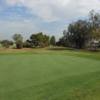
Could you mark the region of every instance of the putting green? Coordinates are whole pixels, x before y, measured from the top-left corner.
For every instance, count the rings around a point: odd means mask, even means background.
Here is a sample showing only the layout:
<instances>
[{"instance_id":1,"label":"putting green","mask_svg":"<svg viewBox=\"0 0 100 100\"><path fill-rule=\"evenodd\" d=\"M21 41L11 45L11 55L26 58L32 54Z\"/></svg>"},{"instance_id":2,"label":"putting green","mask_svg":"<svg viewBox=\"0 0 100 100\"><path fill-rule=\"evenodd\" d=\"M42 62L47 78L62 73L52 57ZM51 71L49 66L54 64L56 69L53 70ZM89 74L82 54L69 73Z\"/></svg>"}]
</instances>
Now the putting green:
<instances>
[{"instance_id":1,"label":"putting green","mask_svg":"<svg viewBox=\"0 0 100 100\"><path fill-rule=\"evenodd\" d=\"M98 59L89 59L92 57L87 57L77 56L74 54L68 55L67 53L63 54L59 53L55 54L56 53L51 54L51 53L36 54L32 53L27 54L23 54L19 53L21 54L6 54L0 55L0 100L100 100L100 60Z\"/></svg>"}]
</instances>

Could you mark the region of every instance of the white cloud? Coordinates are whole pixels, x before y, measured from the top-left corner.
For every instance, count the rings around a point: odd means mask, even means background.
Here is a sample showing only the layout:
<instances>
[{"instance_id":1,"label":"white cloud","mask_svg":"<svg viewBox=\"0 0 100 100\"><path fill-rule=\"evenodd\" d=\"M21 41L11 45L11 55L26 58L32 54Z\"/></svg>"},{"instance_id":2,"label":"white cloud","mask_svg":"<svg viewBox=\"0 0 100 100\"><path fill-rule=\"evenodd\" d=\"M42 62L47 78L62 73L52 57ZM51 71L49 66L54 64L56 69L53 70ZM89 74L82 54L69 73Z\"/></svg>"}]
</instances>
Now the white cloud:
<instances>
[{"instance_id":1,"label":"white cloud","mask_svg":"<svg viewBox=\"0 0 100 100\"><path fill-rule=\"evenodd\" d=\"M45 25L44 24L40 24L40 23L36 21L36 22L32 20L28 19L23 19L25 20L19 20L21 21L15 20L10 21L12 20L0 20L0 26L2 26L2 28L0 28L0 40L7 39L11 39L13 35L13 34L18 33L22 34L25 39L28 39L29 36L34 33L41 32L42 32L51 36L51 35L55 35L57 39L60 37L62 32L67 26L64 26L67 24L63 25L62 23L56 24L58 23L52 23L52 27L49 23Z\"/></svg>"},{"instance_id":2,"label":"white cloud","mask_svg":"<svg viewBox=\"0 0 100 100\"><path fill-rule=\"evenodd\" d=\"M1 28L0 29L0 39L4 39L7 38L7 39L11 38L13 34L18 33L22 34L25 38L34 32L36 32L38 30L36 26L30 21L26 20L22 21L9 21L5 20L7 21L0 21L0 26L5 26Z\"/></svg>"},{"instance_id":3,"label":"white cloud","mask_svg":"<svg viewBox=\"0 0 100 100\"><path fill-rule=\"evenodd\" d=\"M66 19L67 20L72 19L78 17L87 15L89 11L93 9L96 10L100 10L100 1L98 0L6 0L9 5L15 5L17 4L22 5L28 8L29 10L30 8L30 12L35 15L41 18L45 21L53 21Z\"/></svg>"},{"instance_id":4,"label":"white cloud","mask_svg":"<svg viewBox=\"0 0 100 100\"><path fill-rule=\"evenodd\" d=\"M42 31L46 33L55 34L57 35L62 32L63 29L68 27L63 27L68 24L68 22L72 21L76 18L77 19L79 17L83 17L88 15L89 11L93 9L97 11L98 10L100 10L100 0L5 0L7 5L8 6L12 6L14 7L15 5L19 6L23 6L27 8L29 12L30 13L38 17L37 19L33 17L33 19L22 18L25 16L19 16L21 15L15 12L13 12L9 18L4 21L5 20L0 19L0 26L2 26L2 28L0 28L0 38L2 39L4 37L8 37L8 38L12 36L12 34L17 33L21 33L27 36L28 34L28 36L34 32L37 32ZM1 12L3 8L0 5L0 10ZM48 22L53 22L55 23L50 23ZM13 21L10 20L13 19ZM57 22L54 22L55 21ZM45 23L46 22L48 23Z\"/></svg>"},{"instance_id":5,"label":"white cloud","mask_svg":"<svg viewBox=\"0 0 100 100\"><path fill-rule=\"evenodd\" d=\"M24 0L6 0L6 3L10 5L14 5L22 3L24 3Z\"/></svg>"}]
</instances>

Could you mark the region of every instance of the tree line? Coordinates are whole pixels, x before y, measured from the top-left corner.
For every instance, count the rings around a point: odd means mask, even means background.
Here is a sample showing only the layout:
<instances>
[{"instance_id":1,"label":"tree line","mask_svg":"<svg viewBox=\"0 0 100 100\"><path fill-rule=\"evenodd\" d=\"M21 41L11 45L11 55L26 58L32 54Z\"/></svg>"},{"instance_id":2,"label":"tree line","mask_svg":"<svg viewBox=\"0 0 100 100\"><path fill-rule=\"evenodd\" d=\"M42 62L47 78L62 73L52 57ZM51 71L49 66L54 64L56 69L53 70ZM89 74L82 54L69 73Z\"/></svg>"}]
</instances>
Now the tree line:
<instances>
[{"instance_id":1,"label":"tree line","mask_svg":"<svg viewBox=\"0 0 100 100\"><path fill-rule=\"evenodd\" d=\"M74 22L69 24L68 27L69 28L65 28L67 29L63 31L63 36L57 41L56 42L55 36L51 36L51 37L48 35L44 34L41 32L34 34L31 35L30 38L25 41L23 41L23 36L20 34L14 34L12 38L13 38L14 41L4 40L0 41L1 45L4 47L8 48L13 45L15 44L15 47L18 49L20 49L24 47L27 48L42 47L40 48L46 47L51 45L54 46L60 46L74 48L81 49L90 47L91 49L96 50L97 47L100 47L100 14L96 12L93 10L91 11L90 12L88 18L84 20L82 19L80 19Z\"/></svg>"},{"instance_id":2,"label":"tree line","mask_svg":"<svg viewBox=\"0 0 100 100\"><path fill-rule=\"evenodd\" d=\"M62 46L75 48L79 49L91 47L93 49L97 49L95 48L100 47L100 14L95 12L93 9L91 12L90 10L89 17L85 20L77 20L77 21L70 24L69 25L66 31L65 29L63 32L63 37L61 37L57 43L57 45Z\"/></svg>"},{"instance_id":3,"label":"tree line","mask_svg":"<svg viewBox=\"0 0 100 100\"><path fill-rule=\"evenodd\" d=\"M14 34L12 37L13 41L8 40L4 40L0 41L1 45L6 48L8 48L14 45L15 43L15 48L19 49L24 48L31 48L40 47L41 48L46 47L50 45L55 46L56 42L55 36L51 36L51 37L48 35L41 33L43 32L38 32L40 33L32 34L30 37L30 38L25 41L23 41L23 36L20 34Z\"/></svg>"}]
</instances>

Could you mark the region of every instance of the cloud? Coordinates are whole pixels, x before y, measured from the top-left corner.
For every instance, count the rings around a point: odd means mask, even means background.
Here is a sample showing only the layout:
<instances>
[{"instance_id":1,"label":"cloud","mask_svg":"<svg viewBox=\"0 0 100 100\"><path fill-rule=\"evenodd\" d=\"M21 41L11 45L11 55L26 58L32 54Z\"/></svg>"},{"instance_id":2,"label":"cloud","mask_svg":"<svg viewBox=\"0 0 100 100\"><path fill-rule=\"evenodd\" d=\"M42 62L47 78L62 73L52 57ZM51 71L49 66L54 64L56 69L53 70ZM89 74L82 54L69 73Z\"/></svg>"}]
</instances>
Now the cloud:
<instances>
[{"instance_id":1,"label":"cloud","mask_svg":"<svg viewBox=\"0 0 100 100\"><path fill-rule=\"evenodd\" d=\"M1 28L0 31L0 39L4 39L7 38L7 39L11 38L13 34L18 33L22 34L24 37L25 38L34 32L38 30L36 26L31 22L29 20L17 21L6 21L8 20L4 21L5 20L1 21L0 22L0 26L5 26Z\"/></svg>"},{"instance_id":2,"label":"cloud","mask_svg":"<svg viewBox=\"0 0 100 100\"><path fill-rule=\"evenodd\" d=\"M14 5L22 3L24 3L24 0L6 0L6 3L13 6Z\"/></svg>"},{"instance_id":3,"label":"cloud","mask_svg":"<svg viewBox=\"0 0 100 100\"><path fill-rule=\"evenodd\" d=\"M90 10L94 9L95 10L100 10L100 1L98 0L7 0L7 4L12 6L17 5L22 5L28 8L29 10L30 8L30 13L31 13L39 17L45 21L51 22L54 21L66 19L67 20L71 20L71 19L83 16L86 16Z\"/></svg>"},{"instance_id":4,"label":"cloud","mask_svg":"<svg viewBox=\"0 0 100 100\"><path fill-rule=\"evenodd\" d=\"M0 20L0 26L2 26L2 28L0 28L0 40L5 39L11 39L13 35L13 34L18 33L22 34L26 40L27 39L28 39L29 36L34 33L41 32L42 32L51 36L51 35L55 35L57 39L62 35L58 34L61 33L63 31L66 24L64 26L63 23L57 22L59 23L44 23L39 21L35 21L28 19L25 19L21 20L17 21L19 20L11 20L13 21L9 20Z\"/></svg>"},{"instance_id":5,"label":"cloud","mask_svg":"<svg viewBox=\"0 0 100 100\"><path fill-rule=\"evenodd\" d=\"M54 35L55 34L58 38L60 33L61 34L62 31L67 28L67 25L71 22L80 18L86 17L88 15L89 11L93 9L97 11L99 11L100 9L100 0L0 0L0 26L2 26L2 28L0 28L0 38L2 39L6 37L6 38L10 38L14 33L22 33L24 37L25 35L26 37L33 33L41 31L50 35Z\"/></svg>"}]
</instances>

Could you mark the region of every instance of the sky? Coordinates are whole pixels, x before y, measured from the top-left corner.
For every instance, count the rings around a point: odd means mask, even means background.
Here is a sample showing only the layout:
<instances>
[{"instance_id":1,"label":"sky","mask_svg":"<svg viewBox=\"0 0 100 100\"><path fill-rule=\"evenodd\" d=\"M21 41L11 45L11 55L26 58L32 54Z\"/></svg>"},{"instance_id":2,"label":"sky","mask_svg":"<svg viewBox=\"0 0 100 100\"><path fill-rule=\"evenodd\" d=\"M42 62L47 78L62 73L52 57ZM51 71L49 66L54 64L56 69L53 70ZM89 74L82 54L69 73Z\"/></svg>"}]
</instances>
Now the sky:
<instances>
[{"instance_id":1,"label":"sky","mask_svg":"<svg viewBox=\"0 0 100 100\"><path fill-rule=\"evenodd\" d=\"M43 32L46 34L51 35L55 35L57 39L58 38L62 35L62 31L65 29L67 29L68 24L78 19L86 18L91 10L100 11L100 0L0 0L0 39L7 39L11 38L13 34L18 33L22 34L25 38L30 36L31 34L39 32Z\"/></svg>"}]
</instances>

